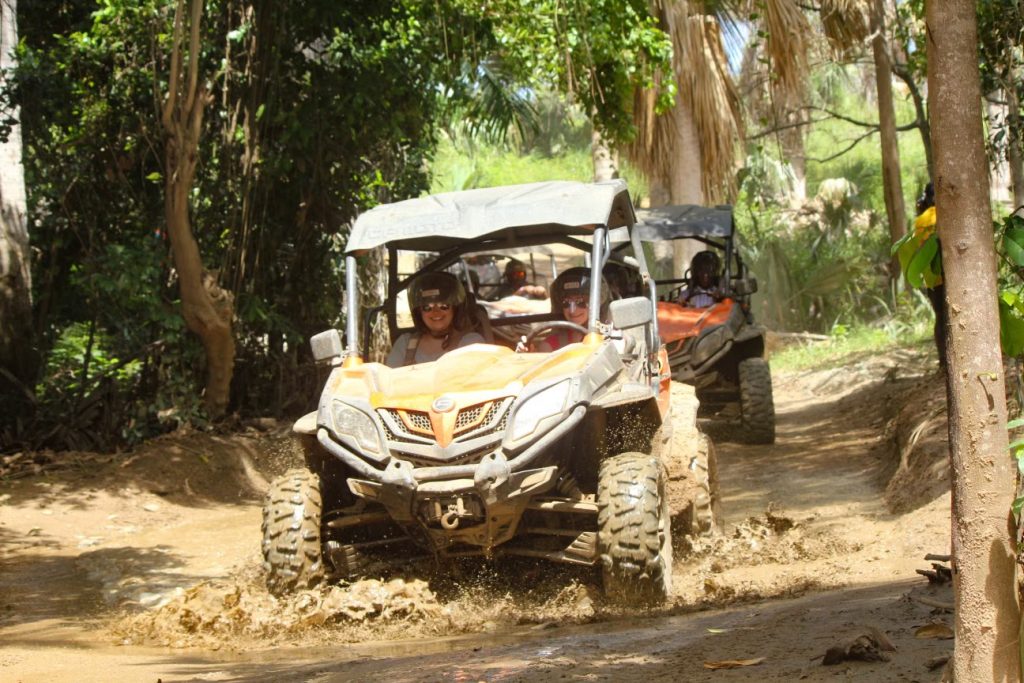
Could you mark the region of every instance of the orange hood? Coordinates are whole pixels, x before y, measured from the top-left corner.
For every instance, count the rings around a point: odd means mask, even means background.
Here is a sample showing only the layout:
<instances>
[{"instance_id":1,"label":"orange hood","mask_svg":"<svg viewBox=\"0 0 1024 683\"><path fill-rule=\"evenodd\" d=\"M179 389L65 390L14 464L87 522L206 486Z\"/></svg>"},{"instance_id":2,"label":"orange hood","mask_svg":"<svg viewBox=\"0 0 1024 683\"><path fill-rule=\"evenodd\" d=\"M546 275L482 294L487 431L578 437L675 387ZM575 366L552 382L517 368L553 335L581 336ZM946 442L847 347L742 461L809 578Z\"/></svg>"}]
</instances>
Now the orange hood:
<instances>
[{"instance_id":1,"label":"orange hood","mask_svg":"<svg viewBox=\"0 0 1024 683\"><path fill-rule=\"evenodd\" d=\"M456 409L496 398L517 395L529 382L562 376L580 370L601 346L575 343L551 353L516 353L503 346L479 344L453 350L436 361L393 369L378 363L370 363L348 368L337 368L329 379L325 391L337 396L364 397L373 408L385 407L430 412L434 399L442 395L452 397Z\"/></svg>"}]
</instances>

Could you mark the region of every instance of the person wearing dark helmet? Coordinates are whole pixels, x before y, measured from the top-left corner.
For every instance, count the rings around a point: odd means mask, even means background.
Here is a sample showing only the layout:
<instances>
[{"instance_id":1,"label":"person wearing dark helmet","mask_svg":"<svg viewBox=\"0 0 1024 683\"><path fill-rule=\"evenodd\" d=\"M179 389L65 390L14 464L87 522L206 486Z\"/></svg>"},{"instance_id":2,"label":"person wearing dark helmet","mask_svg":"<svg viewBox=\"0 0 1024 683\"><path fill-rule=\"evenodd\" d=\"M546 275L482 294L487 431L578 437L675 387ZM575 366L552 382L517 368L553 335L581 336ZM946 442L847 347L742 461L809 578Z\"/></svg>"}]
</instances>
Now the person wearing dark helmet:
<instances>
[{"instance_id":1,"label":"person wearing dark helmet","mask_svg":"<svg viewBox=\"0 0 1024 683\"><path fill-rule=\"evenodd\" d=\"M472 331L472 320L466 309L466 292L461 282L452 274L445 272L432 272L418 276L409 287L409 301L416 331L402 334L396 341L386 361L386 365L393 368L436 360L452 349L486 341L481 335Z\"/></svg>"},{"instance_id":2,"label":"person wearing dark helmet","mask_svg":"<svg viewBox=\"0 0 1024 683\"><path fill-rule=\"evenodd\" d=\"M585 267L575 267L567 270L557 277L551 288L551 298L552 312L565 321L572 322L586 329L589 319L591 270ZM582 341L584 334L576 330L560 328L554 330L544 339L536 343L535 348L536 352L550 352L570 344ZM607 284L602 277L601 290L601 311L598 317L603 318L610 299L610 292Z\"/></svg>"},{"instance_id":3,"label":"person wearing dark helmet","mask_svg":"<svg viewBox=\"0 0 1024 683\"><path fill-rule=\"evenodd\" d=\"M696 254L691 261L689 284L681 290L678 303L684 306L703 308L711 306L722 297L718 288L721 266L719 255L713 251L705 250Z\"/></svg>"},{"instance_id":4,"label":"person wearing dark helmet","mask_svg":"<svg viewBox=\"0 0 1024 683\"><path fill-rule=\"evenodd\" d=\"M503 280L497 289L495 295L495 300L510 296L520 296L537 299L542 299L546 297L547 293L544 287L529 283L527 279L527 269L524 263L516 259L510 259L505 267Z\"/></svg>"}]
</instances>

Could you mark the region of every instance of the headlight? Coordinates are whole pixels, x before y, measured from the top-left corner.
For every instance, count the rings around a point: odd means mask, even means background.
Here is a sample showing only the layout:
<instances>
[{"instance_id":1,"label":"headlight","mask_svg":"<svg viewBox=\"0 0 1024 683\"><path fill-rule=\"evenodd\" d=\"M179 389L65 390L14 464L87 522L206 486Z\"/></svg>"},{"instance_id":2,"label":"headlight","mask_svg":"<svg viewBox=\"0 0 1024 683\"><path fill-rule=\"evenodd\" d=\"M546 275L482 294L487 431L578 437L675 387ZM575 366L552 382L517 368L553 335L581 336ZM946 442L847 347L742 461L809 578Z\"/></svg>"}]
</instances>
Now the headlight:
<instances>
[{"instance_id":1,"label":"headlight","mask_svg":"<svg viewBox=\"0 0 1024 683\"><path fill-rule=\"evenodd\" d=\"M513 441L517 441L530 435L536 430L540 422L546 418L561 414L563 412L570 388L569 380L564 380L535 394L523 402L516 411L512 422L511 437Z\"/></svg>"},{"instance_id":2,"label":"headlight","mask_svg":"<svg viewBox=\"0 0 1024 683\"><path fill-rule=\"evenodd\" d=\"M333 407L333 417L335 432L340 436L347 436L366 451L373 453L380 453L380 441L376 425L368 415L344 403L334 402Z\"/></svg>"}]
</instances>

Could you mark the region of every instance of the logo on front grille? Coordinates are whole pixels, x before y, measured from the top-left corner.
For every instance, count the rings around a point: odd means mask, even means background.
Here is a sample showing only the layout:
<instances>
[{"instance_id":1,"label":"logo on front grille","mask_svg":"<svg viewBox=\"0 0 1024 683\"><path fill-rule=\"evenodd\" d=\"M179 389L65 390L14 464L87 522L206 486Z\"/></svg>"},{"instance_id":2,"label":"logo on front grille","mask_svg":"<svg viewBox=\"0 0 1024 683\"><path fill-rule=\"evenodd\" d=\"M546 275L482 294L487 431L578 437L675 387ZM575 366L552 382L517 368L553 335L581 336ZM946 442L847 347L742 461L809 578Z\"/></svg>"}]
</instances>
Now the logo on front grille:
<instances>
[{"instance_id":1,"label":"logo on front grille","mask_svg":"<svg viewBox=\"0 0 1024 683\"><path fill-rule=\"evenodd\" d=\"M449 397L443 396L436 399L435 400L432 405L432 410L437 413L444 413L453 409L455 405L455 400Z\"/></svg>"}]
</instances>

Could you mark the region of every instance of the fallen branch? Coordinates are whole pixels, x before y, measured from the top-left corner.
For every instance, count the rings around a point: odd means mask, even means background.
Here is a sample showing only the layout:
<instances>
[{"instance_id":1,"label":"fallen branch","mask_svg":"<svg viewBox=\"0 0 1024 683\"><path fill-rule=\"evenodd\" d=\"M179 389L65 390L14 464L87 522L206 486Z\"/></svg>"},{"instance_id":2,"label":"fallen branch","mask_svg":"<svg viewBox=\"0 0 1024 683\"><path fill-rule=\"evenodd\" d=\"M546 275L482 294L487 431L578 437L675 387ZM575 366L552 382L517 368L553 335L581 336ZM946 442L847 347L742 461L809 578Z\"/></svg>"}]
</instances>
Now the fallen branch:
<instances>
[{"instance_id":1,"label":"fallen branch","mask_svg":"<svg viewBox=\"0 0 1024 683\"><path fill-rule=\"evenodd\" d=\"M810 341L828 341L832 339L829 335L820 334L805 332L774 332L773 335L782 339L796 339Z\"/></svg>"},{"instance_id":2,"label":"fallen branch","mask_svg":"<svg viewBox=\"0 0 1024 683\"><path fill-rule=\"evenodd\" d=\"M941 609L946 611L953 612L955 607L953 603L946 602L938 600L934 600L929 598L916 596L911 596L911 599L923 605L937 609Z\"/></svg>"}]
</instances>

